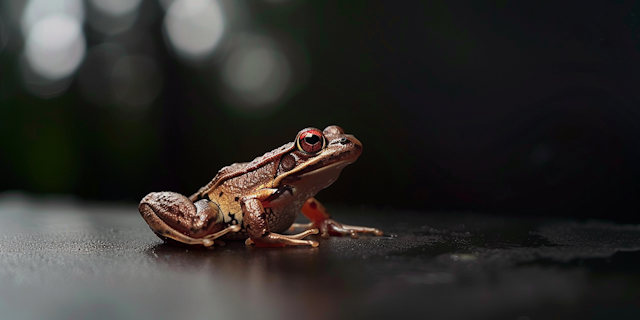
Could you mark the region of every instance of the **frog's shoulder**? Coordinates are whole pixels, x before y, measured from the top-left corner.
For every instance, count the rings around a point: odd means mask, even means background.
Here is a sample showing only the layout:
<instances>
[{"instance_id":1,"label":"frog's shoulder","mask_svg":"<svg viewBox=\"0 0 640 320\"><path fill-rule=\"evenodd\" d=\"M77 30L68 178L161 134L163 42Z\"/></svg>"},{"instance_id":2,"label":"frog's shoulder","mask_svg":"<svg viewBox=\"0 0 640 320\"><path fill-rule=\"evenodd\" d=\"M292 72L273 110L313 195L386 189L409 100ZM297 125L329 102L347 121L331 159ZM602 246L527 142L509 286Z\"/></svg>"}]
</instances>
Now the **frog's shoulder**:
<instances>
[{"instance_id":1,"label":"frog's shoulder","mask_svg":"<svg viewBox=\"0 0 640 320\"><path fill-rule=\"evenodd\" d=\"M250 162L236 163L221 168L216 175L208 184L204 186L197 192L190 196L191 201L195 201L200 198L206 193L215 188L227 180L247 173L257 169L267 164L272 162L283 154L290 151L294 148L294 142L290 142L280 147L268 152L263 155L256 158Z\"/></svg>"}]
</instances>

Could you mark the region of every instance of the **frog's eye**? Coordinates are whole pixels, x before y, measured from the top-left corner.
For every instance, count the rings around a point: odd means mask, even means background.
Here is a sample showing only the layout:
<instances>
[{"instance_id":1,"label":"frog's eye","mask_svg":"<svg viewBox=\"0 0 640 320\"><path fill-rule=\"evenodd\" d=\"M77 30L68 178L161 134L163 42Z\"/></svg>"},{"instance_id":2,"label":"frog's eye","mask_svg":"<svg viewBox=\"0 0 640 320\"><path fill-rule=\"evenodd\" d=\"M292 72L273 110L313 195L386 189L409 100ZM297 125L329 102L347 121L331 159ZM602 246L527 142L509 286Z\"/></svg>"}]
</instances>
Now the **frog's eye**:
<instances>
[{"instance_id":1,"label":"frog's eye","mask_svg":"<svg viewBox=\"0 0 640 320\"><path fill-rule=\"evenodd\" d=\"M325 144L325 140L323 134L319 130L315 129L310 129L300 133L296 139L296 143L298 150L308 153L314 154L318 152L324 148Z\"/></svg>"}]
</instances>

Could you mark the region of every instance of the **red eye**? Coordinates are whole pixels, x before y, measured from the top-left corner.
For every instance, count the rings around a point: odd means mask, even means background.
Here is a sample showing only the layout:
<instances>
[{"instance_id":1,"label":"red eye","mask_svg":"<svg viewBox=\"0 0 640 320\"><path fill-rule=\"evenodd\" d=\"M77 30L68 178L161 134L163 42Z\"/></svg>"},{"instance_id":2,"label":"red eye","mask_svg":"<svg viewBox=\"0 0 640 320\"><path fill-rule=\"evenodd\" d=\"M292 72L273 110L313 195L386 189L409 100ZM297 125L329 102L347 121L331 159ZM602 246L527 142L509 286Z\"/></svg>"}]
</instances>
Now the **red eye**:
<instances>
[{"instance_id":1,"label":"red eye","mask_svg":"<svg viewBox=\"0 0 640 320\"><path fill-rule=\"evenodd\" d=\"M316 129L309 129L301 132L298 136L296 140L297 148L302 151L308 153L316 153L323 149L325 145L325 141L324 137L320 131Z\"/></svg>"}]
</instances>

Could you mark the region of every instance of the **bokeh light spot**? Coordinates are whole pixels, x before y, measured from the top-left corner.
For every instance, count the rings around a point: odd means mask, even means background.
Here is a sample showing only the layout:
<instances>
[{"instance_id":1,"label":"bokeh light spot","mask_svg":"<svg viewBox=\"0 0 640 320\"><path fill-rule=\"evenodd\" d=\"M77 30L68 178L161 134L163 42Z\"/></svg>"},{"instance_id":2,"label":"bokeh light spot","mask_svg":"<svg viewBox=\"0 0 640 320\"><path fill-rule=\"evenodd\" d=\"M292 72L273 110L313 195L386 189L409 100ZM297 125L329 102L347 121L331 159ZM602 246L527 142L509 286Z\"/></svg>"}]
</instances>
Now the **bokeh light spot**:
<instances>
[{"instance_id":1,"label":"bokeh light spot","mask_svg":"<svg viewBox=\"0 0 640 320\"><path fill-rule=\"evenodd\" d=\"M24 37L27 38L30 33L32 28L43 20L51 16L58 15L64 15L82 24L84 20L84 7L81 0L29 0L26 5L22 15L21 24L22 32Z\"/></svg>"},{"instance_id":2,"label":"bokeh light spot","mask_svg":"<svg viewBox=\"0 0 640 320\"><path fill-rule=\"evenodd\" d=\"M147 56L137 55L132 56L126 56L119 59L114 66L112 70L111 75L114 97L121 103L126 106L133 107L136 109L142 109L155 100L159 94L163 82L159 68L156 62Z\"/></svg>"},{"instance_id":3,"label":"bokeh light spot","mask_svg":"<svg viewBox=\"0 0 640 320\"><path fill-rule=\"evenodd\" d=\"M170 4L165 17L165 29L169 42L178 55L183 58L196 61L203 60L211 54L219 43L223 36L225 28L225 22L224 17L220 3L216 0L175 0Z\"/></svg>"},{"instance_id":4,"label":"bokeh light spot","mask_svg":"<svg viewBox=\"0 0 640 320\"><path fill-rule=\"evenodd\" d=\"M36 96L43 98L49 98L54 97L63 93L68 89L72 81L73 77L68 77L60 79L52 80L44 77L40 74L34 71L24 54L22 55L19 62L20 69L24 87L31 93Z\"/></svg>"},{"instance_id":5,"label":"bokeh light spot","mask_svg":"<svg viewBox=\"0 0 640 320\"><path fill-rule=\"evenodd\" d=\"M60 79L69 76L74 72L81 62L85 54L86 46L80 23L76 20L64 15L51 15L41 20L35 24L29 33L26 43L25 53L27 60L33 71L46 78L52 80Z\"/></svg>"},{"instance_id":6,"label":"bokeh light spot","mask_svg":"<svg viewBox=\"0 0 640 320\"><path fill-rule=\"evenodd\" d=\"M88 22L92 29L106 35L115 35L130 30L138 20L140 8L141 0L89 0L90 4L88 14L89 17Z\"/></svg>"},{"instance_id":7,"label":"bokeh light spot","mask_svg":"<svg viewBox=\"0 0 640 320\"><path fill-rule=\"evenodd\" d=\"M239 106L253 108L264 107L274 104L283 96L291 81L291 66L286 57L271 39L260 36L248 36L243 38L231 52L222 69L222 78L234 95L236 100L241 102Z\"/></svg>"}]
</instances>

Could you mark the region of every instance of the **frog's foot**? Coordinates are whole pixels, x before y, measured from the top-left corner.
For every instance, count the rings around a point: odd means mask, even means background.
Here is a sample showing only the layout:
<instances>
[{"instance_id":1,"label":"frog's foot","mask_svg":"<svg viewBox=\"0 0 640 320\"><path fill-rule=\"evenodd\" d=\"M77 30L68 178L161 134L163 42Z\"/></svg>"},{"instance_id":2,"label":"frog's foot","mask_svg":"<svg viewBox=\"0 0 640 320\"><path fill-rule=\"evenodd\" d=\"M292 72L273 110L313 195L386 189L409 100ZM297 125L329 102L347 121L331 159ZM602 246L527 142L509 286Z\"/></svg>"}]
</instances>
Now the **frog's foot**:
<instances>
[{"instance_id":1,"label":"frog's foot","mask_svg":"<svg viewBox=\"0 0 640 320\"><path fill-rule=\"evenodd\" d=\"M317 234L320 232L317 228L312 228L301 233L293 235L279 235L281 236L290 239L295 240L299 240L304 238L310 235ZM254 244L254 242L251 238L247 238L244 244L249 245ZM319 244L315 241L310 241L312 247L317 247L318 245ZM261 245L256 245L259 246Z\"/></svg>"},{"instance_id":2,"label":"frog's foot","mask_svg":"<svg viewBox=\"0 0 640 320\"><path fill-rule=\"evenodd\" d=\"M380 237L383 233L381 230L374 228L347 225L339 223L332 219L324 219L324 220L302 224L294 223L290 228L290 230L302 229L311 230L320 230L320 234L322 238L327 238L330 236L344 236L348 235L354 238L358 238L358 233L370 233Z\"/></svg>"},{"instance_id":3,"label":"frog's foot","mask_svg":"<svg viewBox=\"0 0 640 320\"><path fill-rule=\"evenodd\" d=\"M332 219L325 219L325 220L314 222L314 226L316 226L320 231L320 236L323 238L327 238L330 236L344 236L348 235L352 238L358 238L360 233L369 233L379 237L384 233L379 229L367 227L342 224Z\"/></svg>"},{"instance_id":4,"label":"frog's foot","mask_svg":"<svg viewBox=\"0 0 640 320\"><path fill-rule=\"evenodd\" d=\"M316 247L320 244L316 241L310 240L299 240L309 235L318 233L318 229L314 228L298 234L294 235L284 235L273 233L269 233L257 239L247 238L244 244L249 245L254 244L258 247L283 247L287 245L293 246L308 245L312 247Z\"/></svg>"},{"instance_id":5,"label":"frog's foot","mask_svg":"<svg viewBox=\"0 0 640 320\"><path fill-rule=\"evenodd\" d=\"M166 232L161 234L160 232L154 230L155 234L162 239L169 242L174 241L178 244L187 245L201 245L205 247L210 247L216 245L220 246L224 246L225 244L223 241L215 239L229 232L236 232L240 230L240 226L235 225L226 228L220 231L213 234L208 235L203 238L194 238L187 235L175 232Z\"/></svg>"},{"instance_id":6,"label":"frog's foot","mask_svg":"<svg viewBox=\"0 0 640 320\"><path fill-rule=\"evenodd\" d=\"M323 238L327 238L330 236L343 236L348 235L354 238L358 238L359 233L369 233L378 236L384 235L381 230L374 228L358 226L353 226L339 223L331 218L331 217L324 206L314 198L309 198L303 206L301 210L306 217L312 221L308 224L295 224L291 227L314 228L318 228L320 231L320 236Z\"/></svg>"}]
</instances>

